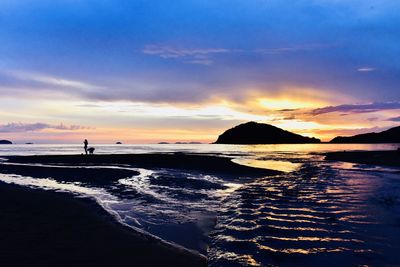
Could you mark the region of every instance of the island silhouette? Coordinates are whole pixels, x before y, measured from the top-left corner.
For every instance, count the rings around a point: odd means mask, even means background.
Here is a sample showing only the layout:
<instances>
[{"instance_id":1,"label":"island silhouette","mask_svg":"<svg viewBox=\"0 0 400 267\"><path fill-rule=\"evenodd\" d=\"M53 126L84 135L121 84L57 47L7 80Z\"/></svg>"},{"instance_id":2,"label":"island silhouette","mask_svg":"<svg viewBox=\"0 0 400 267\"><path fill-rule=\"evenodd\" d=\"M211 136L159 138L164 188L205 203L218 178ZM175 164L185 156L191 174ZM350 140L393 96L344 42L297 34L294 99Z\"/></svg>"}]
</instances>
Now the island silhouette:
<instances>
[{"instance_id":1,"label":"island silhouette","mask_svg":"<svg viewBox=\"0 0 400 267\"><path fill-rule=\"evenodd\" d=\"M320 143L320 139L307 137L287 131L271 125L262 123L259 123L251 121L251 122L244 123L234 127L226 131L219 136L215 144L290 144L313 143Z\"/></svg>"},{"instance_id":2,"label":"island silhouette","mask_svg":"<svg viewBox=\"0 0 400 267\"><path fill-rule=\"evenodd\" d=\"M377 133L374 132L370 133L354 135L355 136L344 137L340 136L336 137L329 142L332 143L400 143L400 126L399 126L388 129L388 130Z\"/></svg>"}]
</instances>

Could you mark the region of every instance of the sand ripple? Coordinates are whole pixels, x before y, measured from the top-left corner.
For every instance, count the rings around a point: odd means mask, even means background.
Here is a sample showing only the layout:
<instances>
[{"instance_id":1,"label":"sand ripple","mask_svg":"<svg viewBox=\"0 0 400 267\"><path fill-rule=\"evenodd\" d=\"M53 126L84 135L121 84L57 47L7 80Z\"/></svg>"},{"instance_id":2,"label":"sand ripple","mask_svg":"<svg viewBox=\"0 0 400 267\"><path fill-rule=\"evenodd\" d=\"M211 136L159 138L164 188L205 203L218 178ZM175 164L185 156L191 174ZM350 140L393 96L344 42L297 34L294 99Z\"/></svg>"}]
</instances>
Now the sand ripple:
<instances>
[{"instance_id":1,"label":"sand ripple","mask_svg":"<svg viewBox=\"0 0 400 267\"><path fill-rule=\"evenodd\" d=\"M317 161L312 163L304 163L298 171L280 176L261 178L245 185L223 201L215 229L212 233L212 243L209 252L211 266L289 266L332 265L334 256L336 266L342 262L346 265L359 265L369 263L382 263L383 254L388 259L394 256L393 263L399 260L395 254L388 256L399 248L400 229L393 225L387 218L396 219L394 211L388 210L376 201L382 194L399 195L400 182L399 176L393 175L389 190L383 180L378 180L375 173L362 173L358 171L336 168L322 162ZM393 198L387 201L395 206ZM386 180L391 174L384 174Z\"/></svg>"}]
</instances>

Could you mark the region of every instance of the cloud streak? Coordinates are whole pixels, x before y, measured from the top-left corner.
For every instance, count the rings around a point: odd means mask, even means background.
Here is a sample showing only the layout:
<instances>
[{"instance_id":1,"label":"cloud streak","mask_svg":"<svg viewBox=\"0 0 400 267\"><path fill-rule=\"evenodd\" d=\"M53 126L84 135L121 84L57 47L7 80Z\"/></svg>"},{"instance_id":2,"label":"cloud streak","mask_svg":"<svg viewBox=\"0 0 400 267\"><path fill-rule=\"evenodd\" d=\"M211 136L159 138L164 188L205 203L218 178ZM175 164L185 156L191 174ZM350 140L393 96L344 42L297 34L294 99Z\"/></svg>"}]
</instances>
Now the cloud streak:
<instances>
[{"instance_id":1,"label":"cloud streak","mask_svg":"<svg viewBox=\"0 0 400 267\"><path fill-rule=\"evenodd\" d=\"M145 54L151 55L155 55L159 56L163 58L169 58L192 57L203 57L207 55L213 54L228 53L233 51L228 49L219 48L193 49L181 49L164 46L148 45L141 51Z\"/></svg>"},{"instance_id":2,"label":"cloud streak","mask_svg":"<svg viewBox=\"0 0 400 267\"><path fill-rule=\"evenodd\" d=\"M389 110L400 109L400 102L374 102L376 103L362 104L347 104L335 106L329 106L315 109L310 112L311 115L318 115L335 112L350 113L367 113L380 111L385 110Z\"/></svg>"},{"instance_id":3,"label":"cloud streak","mask_svg":"<svg viewBox=\"0 0 400 267\"><path fill-rule=\"evenodd\" d=\"M169 46L148 45L143 48L142 53L147 55L156 56L165 59L182 59L186 63L194 64L209 65L213 63L212 57L215 55L222 54L232 53L239 50L234 50L222 48L198 48L190 49L184 48L186 49L177 48Z\"/></svg>"},{"instance_id":4,"label":"cloud streak","mask_svg":"<svg viewBox=\"0 0 400 267\"><path fill-rule=\"evenodd\" d=\"M400 122L400 116L398 117L389 118L388 121L396 122Z\"/></svg>"},{"instance_id":5,"label":"cloud streak","mask_svg":"<svg viewBox=\"0 0 400 267\"><path fill-rule=\"evenodd\" d=\"M254 52L258 52L264 54L269 54L273 55L280 54L292 53L304 51L309 51L327 48L329 47L333 47L333 45L323 44L306 44L304 45L298 45L283 47L268 48L258 49Z\"/></svg>"},{"instance_id":6,"label":"cloud streak","mask_svg":"<svg viewBox=\"0 0 400 267\"><path fill-rule=\"evenodd\" d=\"M212 58L217 55L224 54L228 54L240 52L246 52L252 54L269 54L273 55L280 54L292 53L304 51L309 51L327 48L333 46L326 44L307 44L303 45L298 45L283 47L268 48L256 49L237 49L215 48L196 48L192 49L186 48L178 48L170 46L148 45L143 48L142 51L143 54L148 55L157 56L164 59L182 59L186 63L208 65L212 64L213 62Z\"/></svg>"},{"instance_id":7,"label":"cloud streak","mask_svg":"<svg viewBox=\"0 0 400 267\"><path fill-rule=\"evenodd\" d=\"M33 132L40 131L47 129L59 130L64 131L75 131L79 130L92 129L89 127L87 127L79 125L72 125L68 126L61 123L57 125L50 124L46 123L36 122L38 123L30 123L12 122L6 124L0 125L0 132L5 133L29 132Z\"/></svg>"},{"instance_id":8,"label":"cloud streak","mask_svg":"<svg viewBox=\"0 0 400 267\"><path fill-rule=\"evenodd\" d=\"M376 70L375 68L369 67L361 67L363 68L358 68L357 71L360 72L372 72Z\"/></svg>"},{"instance_id":9,"label":"cloud streak","mask_svg":"<svg viewBox=\"0 0 400 267\"><path fill-rule=\"evenodd\" d=\"M45 74L31 72L21 71L0 71L8 76L21 81L36 82L34 83L44 84L48 86L60 87L61 88L75 89L85 91L89 91L105 89L103 87L88 83L76 80L68 79L63 78Z\"/></svg>"}]
</instances>

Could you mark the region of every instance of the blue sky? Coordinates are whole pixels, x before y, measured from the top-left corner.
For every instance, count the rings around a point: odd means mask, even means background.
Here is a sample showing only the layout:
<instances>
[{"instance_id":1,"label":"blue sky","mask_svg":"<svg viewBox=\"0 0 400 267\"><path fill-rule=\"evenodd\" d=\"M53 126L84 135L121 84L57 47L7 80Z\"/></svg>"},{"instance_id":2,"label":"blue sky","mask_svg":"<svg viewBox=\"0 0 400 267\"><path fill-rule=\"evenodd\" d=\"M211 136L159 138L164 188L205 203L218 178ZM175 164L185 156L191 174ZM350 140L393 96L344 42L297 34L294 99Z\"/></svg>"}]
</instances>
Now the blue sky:
<instances>
[{"instance_id":1,"label":"blue sky","mask_svg":"<svg viewBox=\"0 0 400 267\"><path fill-rule=\"evenodd\" d=\"M163 138L162 132L167 133L165 139L174 139L174 135L183 135L185 139L210 140L223 129L249 119L260 120L307 134L315 134L328 137L332 128L353 133L386 128L395 125L400 99L400 1L344 1L340 0L298 1L235 0L225 1L101 1L67 0L55 1L33 0L9 1L0 1L0 105L0 135L6 137L10 132L10 125L17 125L18 139L25 140L23 128L36 140L59 140L64 137L71 142L85 134L93 134L93 138L106 129L129 130L133 136L123 136L131 142L144 142ZM326 118L309 110L337 106ZM359 105L363 112L339 108L348 105ZM150 138L146 131L160 130L160 134ZM380 108L365 111L365 104ZM104 136L98 139L99 143L111 141ZM49 126L33 130L35 124ZM133 131L142 132L136 140ZM289 113L281 109L297 110ZM57 127L62 123L68 127Z\"/></svg>"}]
</instances>

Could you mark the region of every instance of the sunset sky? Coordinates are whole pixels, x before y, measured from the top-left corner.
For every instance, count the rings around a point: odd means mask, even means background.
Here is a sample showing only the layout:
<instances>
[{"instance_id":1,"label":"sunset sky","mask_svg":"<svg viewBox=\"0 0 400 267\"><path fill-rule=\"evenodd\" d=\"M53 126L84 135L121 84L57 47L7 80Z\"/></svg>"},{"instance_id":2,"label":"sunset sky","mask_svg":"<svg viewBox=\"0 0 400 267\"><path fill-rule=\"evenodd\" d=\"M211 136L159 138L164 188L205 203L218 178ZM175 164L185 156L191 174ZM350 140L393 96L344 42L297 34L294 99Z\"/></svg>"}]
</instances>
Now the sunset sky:
<instances>
[{"instance_id":1,"label":"sunset sky","mask_svg":"<svg viewBox=\"0 0 400 267\"><path fill-rule=\"evenodd\" d=\"M268 123L304 135L317 137L327 141L337 135L346 135L383 130L400 124L400 1L392 0L285 0L162 0L158 1L82 0L0 0L0 139L7 139L17 142L54 143L81 143L83 137L98 143L150 143L162 141L214 141L221 132L237 124L251 120Z\"/></svg>"}]
</instances>

